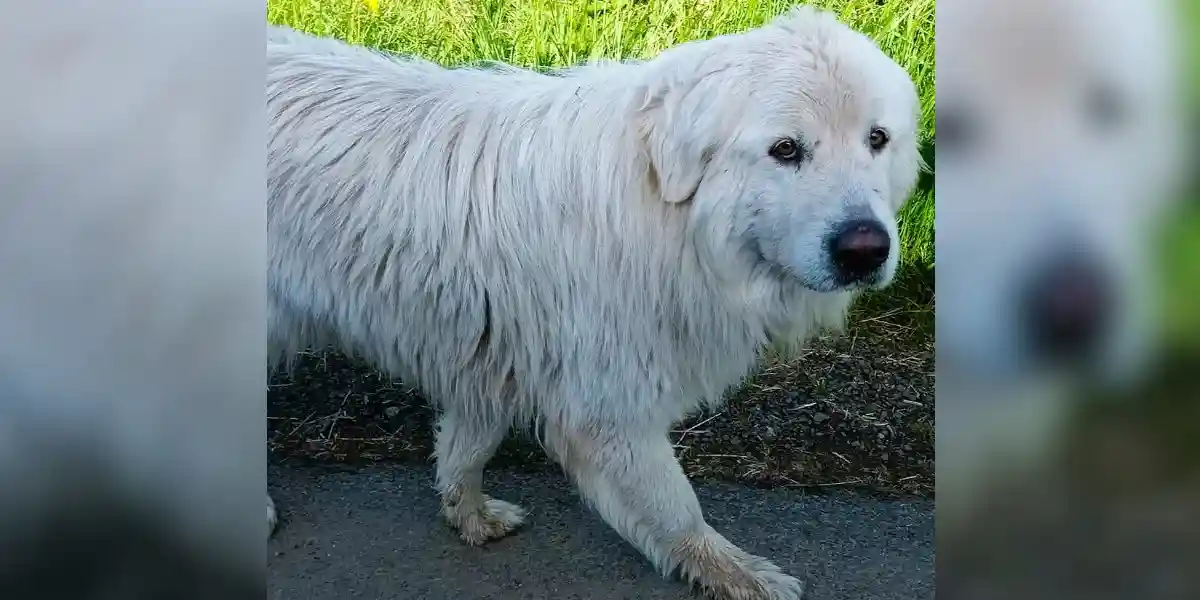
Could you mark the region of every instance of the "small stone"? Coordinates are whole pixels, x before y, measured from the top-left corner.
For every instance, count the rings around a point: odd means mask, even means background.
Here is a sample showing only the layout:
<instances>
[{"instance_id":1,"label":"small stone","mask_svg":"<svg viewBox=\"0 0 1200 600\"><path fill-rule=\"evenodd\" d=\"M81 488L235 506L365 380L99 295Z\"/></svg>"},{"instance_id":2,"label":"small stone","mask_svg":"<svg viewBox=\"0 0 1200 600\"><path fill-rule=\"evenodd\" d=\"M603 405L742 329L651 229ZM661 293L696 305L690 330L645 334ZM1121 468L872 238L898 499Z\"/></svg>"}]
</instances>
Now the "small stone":
<instances>
[{"instance_id":1,"label":"small stone","mask_svg":"<svg viewBox=\"0 0 1200 600\"><path fill-rule=\"evenodd\" d=\"M384 412L385 416L390 419L395 419L400 413L400 408L397 406L388 406Z\"/></svg>"},{"instance_id":2,"label":"small stone","mask_svg":"<svg viewBox=\"0 0 1200 600\"><path fill-rule=\"evenodd\" d=\"M831 417L827 414L823 413L817 413L813 415L813 420L818 423L820 423L828 420Z\"/></svg>"}]
</instances>

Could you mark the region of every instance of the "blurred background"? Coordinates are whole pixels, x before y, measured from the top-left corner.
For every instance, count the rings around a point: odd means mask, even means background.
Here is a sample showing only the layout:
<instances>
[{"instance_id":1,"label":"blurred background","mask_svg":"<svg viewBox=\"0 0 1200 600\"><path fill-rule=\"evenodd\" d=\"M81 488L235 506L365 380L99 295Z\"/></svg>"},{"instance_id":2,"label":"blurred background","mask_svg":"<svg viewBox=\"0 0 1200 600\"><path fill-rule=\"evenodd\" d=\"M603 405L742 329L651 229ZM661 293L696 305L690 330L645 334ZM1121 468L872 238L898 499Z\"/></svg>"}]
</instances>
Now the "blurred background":
<instances>
[{"instance_id":1,"label":"blurred background","mask_svg":"<svg viewBox=\"0 0 1200 600\"><path fill-rule=\"evenodd\" d=\"M1200 405L1200 189L1194 143L1200 130L1200 12L1196 2L1101 0L945 0L938 6L938 121L945 139L938 163L936 254L938 258L937 369L938 591L943 598L1200 598Z\"/></svg>"},{"instance_id":2,"label":"blurred background","mask_svg":"<svg viewBox=\"0 0 1200 600\"><path fill-rule=\"evenodd\" d=\"M265 596L264 505L265 253L262 7L236 0L176 0L168 10L153 0L63 1L54 3L0 2L0 261L0 590L3 597L17 599L260 599Z\"/></svg>"}]
</instances>

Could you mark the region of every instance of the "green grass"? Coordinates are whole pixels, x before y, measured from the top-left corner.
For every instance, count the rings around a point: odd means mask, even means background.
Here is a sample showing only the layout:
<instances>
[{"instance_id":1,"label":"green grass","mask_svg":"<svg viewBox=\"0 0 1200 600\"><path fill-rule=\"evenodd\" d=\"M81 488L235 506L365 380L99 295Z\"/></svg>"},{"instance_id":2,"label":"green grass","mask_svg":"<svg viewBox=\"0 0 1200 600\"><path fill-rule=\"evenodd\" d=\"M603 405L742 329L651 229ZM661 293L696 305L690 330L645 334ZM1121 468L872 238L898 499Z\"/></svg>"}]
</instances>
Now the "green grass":
<instances>
[{"instance_id":1,"label":"green grass","mask_svg":"<svg viewBox=\"0 0 1200 600\"><path fill-rule=\"evenodd\" d=\"M562 67L600 58L648 58L674 44L748 29L761 24L799 2L772 0L377 0L267 0L268 21L316 34L331 36L385 50L418 55L448 66L487 60L497 60L528 67ZM922 135L926 160L932 165L934 126L934 0L832 0L815 0L809 3L836 11L844 22L874 38L883 50L911 73L922 97ZM933 264L934 207L932 177L926 177L901 214L901 232L905 265L927 267Z\"/></svg>"},{"instance_id":2,"label":"green grass","mask_svg":"<svg viewBox=\"0 0 1200 600\"><path fill-rule=\"evenodd\" d=\"M1164 325L1168 341L1183 352L1193 354L1200 352L1200 295L1200 174L1192 172L1190 188L1184 195L1185 208L1167 225L1162 237L1162 259L1160 276L1164 278ZM1188 80L1191 104L1192 118L1188 125L1192 131L1200 132L1200 2L1178 2L1181 19L1179 25L1184 37L1184 71L1190 75Z\"/></svg>"}]
</instances>

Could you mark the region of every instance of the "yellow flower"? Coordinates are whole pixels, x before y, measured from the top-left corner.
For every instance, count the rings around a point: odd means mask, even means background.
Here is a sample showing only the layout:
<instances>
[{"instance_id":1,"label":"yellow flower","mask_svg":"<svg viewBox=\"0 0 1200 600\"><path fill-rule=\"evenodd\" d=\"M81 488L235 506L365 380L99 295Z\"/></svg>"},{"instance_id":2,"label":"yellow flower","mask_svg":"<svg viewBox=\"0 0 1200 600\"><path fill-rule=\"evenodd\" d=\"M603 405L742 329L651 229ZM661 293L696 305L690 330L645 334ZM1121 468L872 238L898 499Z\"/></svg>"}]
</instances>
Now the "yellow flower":
<instances>
[{"instance_id":1,"label":"yellow flower","mask_svg":"<svg viewBox=\"0 0 1200 600\"><path fill-rule=\"evenodd\" d=\"M370 12L374 14L377 14L379 10L379 4L378 0L362 0Z\"/></svg>"}]
</instances>

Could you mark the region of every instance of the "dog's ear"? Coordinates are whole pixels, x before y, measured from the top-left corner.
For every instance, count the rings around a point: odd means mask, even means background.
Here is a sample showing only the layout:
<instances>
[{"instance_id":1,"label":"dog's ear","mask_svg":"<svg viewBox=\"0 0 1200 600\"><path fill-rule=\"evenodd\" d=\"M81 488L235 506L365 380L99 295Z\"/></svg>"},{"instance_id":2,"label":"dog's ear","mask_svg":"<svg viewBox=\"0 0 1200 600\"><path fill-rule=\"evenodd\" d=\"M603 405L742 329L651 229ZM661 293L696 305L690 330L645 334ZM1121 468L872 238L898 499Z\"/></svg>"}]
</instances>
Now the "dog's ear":
<instances>
[{"instance_id":1,"label":"dog's ear","mask_svg":"<svg viewBox=\"0 0 1200 600\"><path fill-rule=\"evenodd\" d=\"M711 100L693 92L697 87L696 82L678 81L660 82L645 88L645 98L639 110L640 132L649 161L649 175L664 202L675 204L686 202L693 198L702 182L714 150L707 138L712 132Z\"/></svg>"}]
</instances>

